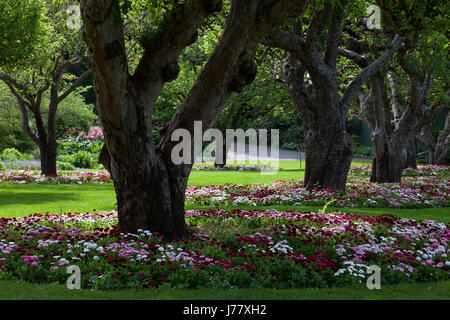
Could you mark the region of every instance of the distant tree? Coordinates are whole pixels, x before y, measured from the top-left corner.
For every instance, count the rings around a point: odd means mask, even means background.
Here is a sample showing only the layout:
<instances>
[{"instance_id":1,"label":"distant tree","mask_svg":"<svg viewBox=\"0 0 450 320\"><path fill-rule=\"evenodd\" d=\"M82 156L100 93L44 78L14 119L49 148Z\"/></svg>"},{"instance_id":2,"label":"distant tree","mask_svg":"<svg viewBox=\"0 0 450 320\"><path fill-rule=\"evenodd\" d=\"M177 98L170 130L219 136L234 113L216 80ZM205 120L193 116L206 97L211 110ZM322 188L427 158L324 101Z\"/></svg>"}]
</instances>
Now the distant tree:
<instances>
[{"instance_id":1,"label":"distant tree","mask_svg":"<svg viewBox=\"0 0 450 320\"><path fill-rule=\"evenodd\" d=\"M33 153L37 147L29 138L21 128L21 115L19 109L16 105L17 103L16 99L11 95L9 89L4 83L0 81L0 152L7 148L14 148L18 150L22 153Z\"/></svg>"},{"instance_id":2,"label":"distant tree","mask_svg":"<svg viewBox=\"0 0 450 320\"><path fill-rule=\"evenodd\" d=\"M30 43L26 52L32 52L27 56L23 56L19 62L15 63L8 62L8 57L16 58L14 53L6 52L6 59L0 63L0 78L8 87L10 91L16 99L22 116L22 127L25 132L39 148L40 152L42 175L57 175L56 159L57 153L56 116L59 104L71 94L91 73L90 68L77 78L68 73L71 69L86 63L83 57L84 50L80 30L70 30L66 24L67 16L65 6L37 0L29 0L29 3L39 4L39 19L35 24L36 43ZM20 17L19 21L26 23L25 18L20 14L27 14L18 7L11 5L12 14ZM43 96L48 92L49 99L48 109L42 107ZM12 26L7 19L0 22L6 23L0 27L3 31ZM30 125L30 114L34 121L37 132L33 131ZM28 35L23 38L16 41L26 42ZM15 3L15 0L5 0L6 2Z\"/></svg>"},{"instance_id":3,"label":"distant tree","mask_svg":"<svg viewBox=\"0 0 450 320\"><path fill-rule=\"evenodd\" d=\"M369 78L368 85L370 93L359 92L359 97L362 114L373 130L372 139L375 155L372 166L371 182L400 182L403 169L408 166L416 167L416 159L415 138L421 118L424 114L426 100L432 81L439 69L443 69L441 50L438 43L442 40L436 42L430 41L440 29L431 20L439 21L443 11L438 2L411 1L408 5L404 3L386 1L379 4L383 6L387 23L383 32L384 37L392 39L395 33L400 33L406 40L398 52L396 60ZM371 57L371 50L380 50L376 47L364 46L363 33L357 33L346 43L347 49L340 49L340 54L354 61L360 68L364 68L373 61Z\"/></svg>"},{"instance_id":4,"label":"distant tree","mask_svg":"<svg viewBox=\"0 0 450 320\"><path fill-rule=\"evenodd\" d=\"M446 159L450 142L450 113L447 107L438 107L440 108L435 108L430 112L424 116L420 123L422 127L418 137L420 141L424 144L426 149L428 153L428 164L446 164ZM439 116L446 113L444 125L442 129L438 133L437 137L434 137L432 128Z\"/></svg>"},{"instance_id":5,"label":"distant tree","mask_svg":"<svg viewBox=\"0 0 450 320\"><path fill-rule=\"evenodd\" d=\"M283 73L285 74L287 87L304 124L304 140L306 156L305 185L306 189L320 188L345 189L348 174L355 146L352 138L346 131L346 123L347 113L362 85L371 77L377 73L390 61L401 45L403 40L401 36L396 36L392 39L390 44L379 57L364 67L344 89L340 87L338 64L339 60L339 46L341 38L343 19L346 11L352 8L346 0L338 3L312 3L306 15L293 23L290 31L280 31L275 36L266 38L263 43L269 46L285 49L289 54L283 64Z\"/></svg>"}]
</instances>

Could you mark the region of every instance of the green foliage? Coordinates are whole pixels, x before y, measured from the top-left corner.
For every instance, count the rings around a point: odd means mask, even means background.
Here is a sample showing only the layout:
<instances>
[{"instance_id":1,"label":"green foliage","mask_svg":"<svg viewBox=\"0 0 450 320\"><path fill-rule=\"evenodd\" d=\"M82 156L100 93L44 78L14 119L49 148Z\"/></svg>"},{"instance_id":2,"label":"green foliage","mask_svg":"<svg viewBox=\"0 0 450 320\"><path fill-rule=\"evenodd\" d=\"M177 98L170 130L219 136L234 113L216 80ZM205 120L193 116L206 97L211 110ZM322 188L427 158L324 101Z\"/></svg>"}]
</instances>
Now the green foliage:
<instances>
[{"instance_id":1,"label":"green foliage","mask_svg":"<svg viewBox=\"0 0 450 320\"><path fill-rule=\"evenodd\" d=\"M25 133L21 127L21 115L18 109L16 100L9 92L6 86L0 81L0 151L9 148L15 148L22 152L32 152L36 149L36 145L31 140Z\"/></svg>"},{"instance_id":2,"label":"green foliage","mask_svg":"<svg viewBox=\"0 0 450 320\"><path fill-rule=\"evenodd\" d=\"M73 170L74 168L91 169L99 169L103 167L97 162L99 155L103 145L103 141L97 141L85 140L77 142L75 138L70 138L68 139L58 141L58 154L57 161L59 165L62 170Z\"/></svg>"},{"instance_id":3,"label":"green foliage","mask_svg":"<svg viewBox=\"0 0 450 320\"><path fill-rule=\"evenodd\" d=\"M7 148L9 149L5 149L2 154L2 159L6 161L17 161L21 159L22 157L22 155L17 149L13 148Z\"/></svg>"},{"instance_id":4,"label":"green foliage","mask_svg":"<svg viewBox=\"0 0 450 320\"><path fill-rule=\"evenodd\" d=\"M404 34L410 34L410 32L419 32L428 28L436 29L445 27L449 23L447 18L449 6L448 2L444 1L436 0L420 1L422 0L406 0L402 1L394 0L377 0L377 4L382 8L383 17L385 27L395 28L397 32Z\"/></svg>"},{"instance_id":5,"label":"green foliage","mask_svg":"<svg viewBox=\"0 0 450 320\"><path fill-rule=\"evenodd\" d=\"M23 131L20 126L20 120L16 118L11 119L5 118L0 117L0 150L3 150L7 148L15 148L22 152L32 152L36 150L36 146Z\"/></svg>"},{"instance_id":6,"label":"green foliage","mask_svg":"<svg viewBox=\"0 0 450 320\"><path fill-rule=\"evenodd\" d=\"M374 151L373 147L363 146L357 146L356 149L355 153L360 155L367 156L374 156Z\"/></svg>"},{"instance_id":7,"label":"green foliage","mask_svg":"<svg viewBox=\"0 0 450 320\"><path fill-rule=\"evenodd\" d=\"M77 168L90 169L94 168L94 162L95 162L94 158L92 154L86 151L79 151L73 155L73 165Z\"/></svg>"},{"instance_id":8,"label":"green foliage","mask_svg":"<svg viewBox=\"0 0 450 320\"><path fill-rule=\"evenodd\" d=\"M319 213L326 213L326 211L328 207L329 206L335 202L336 202L336 199L333 199L329 201L322 207L323 208L319 210Z\"/></svg>"},{"instance_id":9,"label":"green foliage","mask_svg":"<svg viewBox=\"0 0 450 320\"><path fill-rule=\"evenodd\" d=\"M0 67L15 68L19 65L22 65L26 59L33 51L35 46L38 42L41 30L42 4L42 0L2 0L0 3L0 28L1 32L0 41Z\"/></svg>"},{"instance_id":10,"label":"green foliage","mask_svg":"<svg viewBox=\"0 0 450 320\"><path fill-rule=\"evenodd\" d=\"M58 139L63 138L72 128L76 128L77 130L86 132L94 125L97 118L93 111L94 110L94 106L90 104L86 104L82 95L88 88L87 86L76 91L63 100L58 107L58 112L56 118L56 135Z\"/></svg>"},{"instance_id":11,"label":"green foliage","mask_svg":"<svg viewBox=\"0 0 450 320\"><path fill-rule=\"evenodd\" d=\"M35 157L31 154L25 153L24 152L19 160L24 161L31 161L35 160Z\"/></svg>"},{"instance_id":12,"label":"green foliage","mask_svg":"<svg viewBox=\"0 0 450 320\"><path fill-rule=\"evenodd\" d=\"M75 138L70 138L58 141L58 155L70 155L78 152L79 151L84 151L89 152L95 154L101 151L103 145L103 141L97 141L85 140L77 142Z\"/></svg>"},{"instance_id":13,"label":"green foliage","mask_svg":"<svg viewBox=\"0 0 450 320\"><path fill-rule=\"evenodd\" d=\"M57 162L58 168L60 170L75 170L76 168L75 166L68 162Z\"/></svg>"}]
</instances>

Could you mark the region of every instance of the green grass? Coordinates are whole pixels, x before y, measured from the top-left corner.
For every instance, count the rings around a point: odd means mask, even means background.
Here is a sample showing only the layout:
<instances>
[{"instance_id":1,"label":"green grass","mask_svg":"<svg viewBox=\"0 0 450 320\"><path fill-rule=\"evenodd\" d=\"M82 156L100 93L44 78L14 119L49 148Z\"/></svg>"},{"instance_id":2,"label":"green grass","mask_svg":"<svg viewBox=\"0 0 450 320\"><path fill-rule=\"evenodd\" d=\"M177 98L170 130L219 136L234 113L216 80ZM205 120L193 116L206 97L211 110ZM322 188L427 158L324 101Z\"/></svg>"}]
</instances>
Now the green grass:
<instances>
[{"instance_id":1,"label":"green grass","mask_svg":"<svg viewBox=\"0 0 450 320\"><path fill-rule=\"evenodd\" d=\"M34 184L14 185L10 185L0 184L0 217L15 217L28 215L34 213L45 213L86 212L95 209L105 211L114 209L116 201L115 196L114 189L111 184L105 185L38 185Z\"/></svg>"},{"instance_id":2,"label":"green grass","mask_svg":"<svg viewBox=\"0 0 450 320\"><path fill-rule=\"evenodd\" d=\"M10 281L0 281L0 300L14 299L21 300L39 300L43 299L62 300L92 300L96 299L109 300L141 300L145 299L152 300L325 300L329 299L336 300L354 299L385 300L400 300L417 299L446 300L450 299L450 281L433 283L406 284L381 286L381 290L370 290L363 286L327 289L288 289L284 290L266 289L213 290L209 289L197 290L166 289L162 288L158 289L107 291L71 290L62 285L52 284L46 284L42 285Z\"/></svg>"},{"instance_id":3,"label":"green grass","mask_svg":"<svg viewBox=\"0 0 450 320\"><path fill-rule=\"evenodd\" d=\"M301 161L281 160L277 165L280 169L280 170L271 174L264 175L257 171L250 172L240 171L192 171L189 180L189 185L205 186L208 185L222 185L226 183L237 184L267 183L272 181L283 180L298 180L304 178L305 161ZM352 166L361 166L371 164L368 162L352 162ZM242 161L229 163L228 165L245 165L246 163ZM213 163L207 163L205 164L211 166ZM251 164L247 163L247 165L255 165ZM271 166L276 166L273 163ZM269 166L270 164L265 164Z\"/></svg>"}]
</instances>

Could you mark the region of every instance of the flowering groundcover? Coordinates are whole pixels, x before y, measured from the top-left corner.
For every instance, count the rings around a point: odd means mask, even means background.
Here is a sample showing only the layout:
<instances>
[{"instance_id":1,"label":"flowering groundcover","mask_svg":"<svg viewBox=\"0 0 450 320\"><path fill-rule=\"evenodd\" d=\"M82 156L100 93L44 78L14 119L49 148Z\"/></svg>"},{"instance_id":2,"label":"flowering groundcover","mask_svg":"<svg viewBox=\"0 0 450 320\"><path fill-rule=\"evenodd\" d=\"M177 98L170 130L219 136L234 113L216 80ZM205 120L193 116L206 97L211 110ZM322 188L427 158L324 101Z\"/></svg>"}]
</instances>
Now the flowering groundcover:
<instances>
[{"instance_id":1,"label":"flowering groundcover","mask_svg":"<svg viewBox=\"0 0 450 320\"><path fill-rule=\"evenodd\" d=\"M29 183L44 184L88 184L86 183L96 184L111 183L112 179L108 173L101 171L62 171L58 176L43 176L40 171L26 170L21 170L17 171L0 171L0 183L21 184Z\"/></svg>"},{"instance_id":2,"label":"flowering groundcover","mask_svg":"<svg viewBox=\"0 0 450 320\"><path fill-rule=\"evenodd\" d=\"M267 166L249 166L247 165L231 166L226 165L222 167L216 166L196 166L192 167L192 170L197 171L269 171L278 170L278 168Z\"/></svg>"},{"instance_id":3,"label":"flowering groundcover","mask_svg":"<svg viewBox=\"0 0 450 320\"><path fill-rule=\"evenodd\" d=\"M426 176L446 176L450 175L450 166L442 165L418 165L416 169L408 168L404 169L402 175L405 177L414 177L419 176L423 177ZM352 166L349 172L349 176L354 177L369 177L371 174L371 166Z\"/></svg>"},{"instance_id":4,"label":"flowering groundcover","mask_svg":"<svg viewBox=\"0 0 450 320\"><path fill-rule=\"evenodd\" d=\"M347 184L345 191L334 191L325 189L308 191L303 186L303 181L279 181L266 184L238 185L208 186L204 187L196 186L188 188L186 192L186 203L193 204L211 206L230 205L235 206L244 205L302 205L321 206L331 202L336 207L393 207L412 208L445 207L450 205L450 179L435 177L405 177L401 183L376 184L361 180L350 180Z\"/></svg>"},{"instance_id":5,"label":"flowering groundcover","mask_svg":"<svg viewBox=\"0 0 450 320\"><path fill-rule=\"evenodd\" d=\"M206 211L186 211L186 218L193 234L189 239L179 239L169 242L160 235L139 229L136 234L122 233L117 226L117 212L109 212L86 214L43 215L36 214L22 218L0 218L0 279L18 279L38 283L65 283L69 275L66 271L68 265L77 265L82 271L81 283L83 288L110 289L160 287L187 288L276 288L325 287L354 285L365 282L367 266L376 265L380 267L382 284L392 284L405 282L437 281L450 279L449 243L450 237L450 225L427 220L422 222L385 215L372 217L363 215L340 213L301 213L293 211L281 212L275 211L210 210Z\"/></svg>"}]
</instances>

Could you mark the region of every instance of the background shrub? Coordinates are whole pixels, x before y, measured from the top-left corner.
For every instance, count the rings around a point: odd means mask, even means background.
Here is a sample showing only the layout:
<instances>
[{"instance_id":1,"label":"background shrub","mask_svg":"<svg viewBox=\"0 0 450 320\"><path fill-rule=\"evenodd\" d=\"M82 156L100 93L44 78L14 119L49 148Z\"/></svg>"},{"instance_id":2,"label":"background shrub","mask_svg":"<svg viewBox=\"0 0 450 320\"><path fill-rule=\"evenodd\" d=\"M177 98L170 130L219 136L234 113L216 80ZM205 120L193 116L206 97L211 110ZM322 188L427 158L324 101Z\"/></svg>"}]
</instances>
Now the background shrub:
<instances>
[{"instance_id":1,"label":"background shrub","mask_svg":"<svg viewBox=\"0 0 450 320\"><path fill-rule=\"evenodd\" d=\"M13 148L8 148L4 150L2 154L2 159L6 161L17 161L21 160L22 156L22 155L17 149Z\"/></svg>"},{"instance_id":2,"label":"background shrub","mask_svg":"<svg viewBox=\"0 0 450 320\"><path fill-rule=\"evenodd\" d=\"M361 146L360 146L356 148L356 154L362 155L365 156L374 156L374 152L373 147Z\"/></svg>"},{"instance_id":3,"label":"background shrub","mask_svg":"<svg viewBox=\"0 0 450 320\"><path fill-rule=\"evenodd\" d=\"M75 166L68 162L57 162L58 169L61 170L75 170L76 168Z\"/></svg>"},{"instance_id":4,"label":"background shrub","mask_svg":"<svg viewBox=\"0 0 450 320\"><path fill-rule=\"evenodd\" d=\"M76 167L76 168L91 169L95 167L94 162L95 162L94 158L91 153L90 153L86 151L79 151L73 155L73 160L72 165Z\"/></svg>"}]
</instances>

